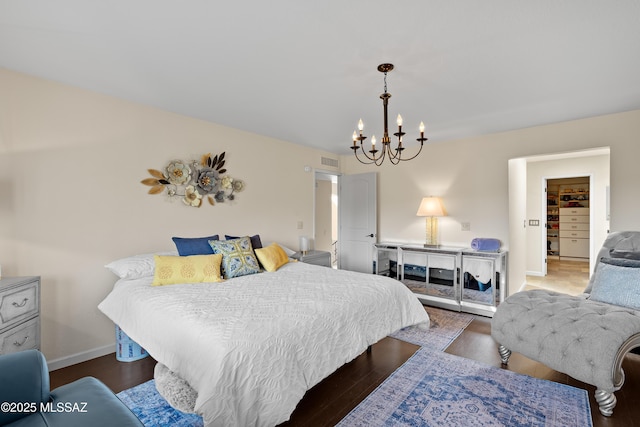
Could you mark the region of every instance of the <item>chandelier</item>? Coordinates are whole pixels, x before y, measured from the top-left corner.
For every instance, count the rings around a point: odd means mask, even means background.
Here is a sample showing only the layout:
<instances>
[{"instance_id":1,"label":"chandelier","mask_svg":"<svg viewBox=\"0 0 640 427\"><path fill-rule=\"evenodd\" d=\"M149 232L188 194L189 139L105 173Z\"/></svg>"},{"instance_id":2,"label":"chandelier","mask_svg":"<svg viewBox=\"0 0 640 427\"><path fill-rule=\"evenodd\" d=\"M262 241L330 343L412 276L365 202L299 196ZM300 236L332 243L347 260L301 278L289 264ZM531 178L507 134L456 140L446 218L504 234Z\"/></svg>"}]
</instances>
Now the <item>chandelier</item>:
<instances>
[{"instance_id":1,"label":"chandelier","mask_svg":"<svg viewBox=\"0 0 640 427\"><path fill-rule=\"evenodd\" d=\"M420 137L416 140L420 142L420 149L415 155L409 158L401 158L404 150L402 138L406 134L402 130L403 119L399 113L397 117L398 132L392 134L397 137L397 145L395 149L391 147L391 142L388 129L388 102L391 94L387 92L387 73L394 69L393 64L386 63L378 66L377 70L384 74L384 93L379 96L383 102L384 128L384 132L381 143L382 145L381 150L376 150L376 142L375 135L372 135L371 142L371 150L366 150L363 143L367 137L363 135L364 125L361 118L358 123L358 134L354 130L353 137L353 144L351 147L357 160L364 164L374 164L379 167L387 157L392 164L396 165L402 161L412 160L419 155L427 138L424 137L424 131L425 127L422 121L419 126ZM364 156L364 160L359 157L358 153L359 149Z\"/></svg>"}]
</instances>

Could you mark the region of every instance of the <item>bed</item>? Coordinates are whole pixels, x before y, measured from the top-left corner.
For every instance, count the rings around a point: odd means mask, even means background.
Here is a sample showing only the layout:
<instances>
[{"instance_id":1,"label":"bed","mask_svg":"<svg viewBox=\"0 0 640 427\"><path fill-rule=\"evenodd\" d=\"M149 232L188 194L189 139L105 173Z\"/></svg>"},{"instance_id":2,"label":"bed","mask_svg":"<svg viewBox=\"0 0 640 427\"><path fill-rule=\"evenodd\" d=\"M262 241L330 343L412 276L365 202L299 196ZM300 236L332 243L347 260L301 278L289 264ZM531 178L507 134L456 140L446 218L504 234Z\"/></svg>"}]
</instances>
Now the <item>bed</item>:
<instances>
[{"instance_id":1,"label":"bed","mask_svg":"<svg viewBox=\"0 0 640 427\"><path fill-rule=\"evenodd\" d=\"M152 276L119 279L110 293L99 305L99 309L146 350L156 360L188 383L197 393L195 412L202 415L206 426L272 426L287 421L306 391L387 335L410 325L429 326L429 318L421 303L402 283L386 277L340 270L292 261L273 272L264 272L229 279L219 283L176 284L169 286L151 286Z\"/></svg>"}]
</instances>

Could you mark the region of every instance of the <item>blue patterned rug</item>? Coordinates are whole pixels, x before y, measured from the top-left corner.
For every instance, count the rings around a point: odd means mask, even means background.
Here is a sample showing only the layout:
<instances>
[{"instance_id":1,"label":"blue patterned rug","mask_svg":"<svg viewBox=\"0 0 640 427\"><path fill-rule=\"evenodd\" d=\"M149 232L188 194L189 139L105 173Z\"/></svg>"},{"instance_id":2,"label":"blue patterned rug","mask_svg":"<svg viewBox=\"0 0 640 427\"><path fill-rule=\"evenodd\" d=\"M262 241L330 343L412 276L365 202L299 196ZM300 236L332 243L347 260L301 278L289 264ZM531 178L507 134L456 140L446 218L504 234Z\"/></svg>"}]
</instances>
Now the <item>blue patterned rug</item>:
<instances>
[{"instance_id":1,"label":"blue patterned rug","mask_svg":"<svg viewBox=\"0 0 640 427\"><path fill-rule=\"evenodd\" d=\"M557 383L534 378L423 347L419 350L339 423L339 427L370 426L441 426L445 427L496 426L592 427L588 391Z\"/></svg>"},{"instance_id":2,"label":"blue patterned rug","mask_svg":"<svg viewBox=\"0 0 640 427\"><path fill-rule=\"evenodd\" d=\"M429 315L430 321L430 327L427 331L416 326L412 326L399 330L389 336L414 344L432 349L441 350L445 350L463 331L471 322L475 316L465 313L457 312L431 307L424 307Z\"/></svg>"},{"instance_id":3,"label":"blue patterned rug","mask_svg":"<svg viewBox=\"0 0 640 427\"><path fill-rule=\"evenodd\" d=\"M342 427L388 425L427 426L575 426L583 427L592 426L587 391L514 373L441 352L457 337L472 320L473 316L426 306L431 320L431 329L424 331L416 327L406 328L390 336L422 346L417 352L347 416L340 422ZM131 409L146 427L174 426L181 427L203 427L202 417L193 414L186 414L172 408L156 390L154 379L145 383L119 393L118 397Z\"/></svg>"},{"instance_id":4,"label":"blue patterned rug","mask_svg":"<svg viewBox=\"0 0 640 427\"><path fill-rule=\"evenodd\" d=\"M126 404L146 427L203 427L203 420L200 415L184 413L171 407L167 401L159 394L155 386L155 380L151 380L117 394L121 401Z\"/></svg>"}]
</instances>

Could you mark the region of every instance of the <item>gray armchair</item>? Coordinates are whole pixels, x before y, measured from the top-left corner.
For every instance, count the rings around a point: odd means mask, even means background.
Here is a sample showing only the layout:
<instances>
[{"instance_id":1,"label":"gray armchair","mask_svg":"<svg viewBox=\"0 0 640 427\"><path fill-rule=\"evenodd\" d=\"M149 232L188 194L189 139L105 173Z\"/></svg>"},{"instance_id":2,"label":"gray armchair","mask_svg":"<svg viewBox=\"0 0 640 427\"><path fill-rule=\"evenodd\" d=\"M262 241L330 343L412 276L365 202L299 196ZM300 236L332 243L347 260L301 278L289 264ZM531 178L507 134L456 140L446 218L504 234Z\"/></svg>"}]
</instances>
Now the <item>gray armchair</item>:
<instances>
[{"instance_id":1,"label":"gray armchair","mask_svg":"<svg viewBox=\"0 0 640 427\"><path fill-rule=\"evenodd\" d=\"M0 413L0 425L16 427L34 426L51 427L111 426L126 427L143 427L143 425L129 409L111 391L106 385L92 377L86 377L51 391L49 387L49 373L45 357L37 350L29 350L0 356L0 402L2 406Z\"/></svg>"},{"instance_id":2,"label":"gray armchair","mask_svg":"<svg viewBox=\"0 0 640 427\"><path fill-rule=\"evenodd\" d=\"M640 346L640 310L627 302L636 295L640 296L640 242L640 231L611 232L599 252L594 272L584 294L573 296L545 290L532 290L515 293L499 305L492 321L492 336L499 346L502 363L506 365L513 350L581 381L596 387L595 398L603 415L611 416L616 403L614 392L622 387L625 379L621 364L626 354L634 348ZM602 281L607 267L600 262L609 263L629 272L619 274L605 293L606 298L595 299L594 284L600 290L603 286L595 281ZM614 299L615 303L602 302L608 298ZM640 297L635 301L640 307ZM624 297L625 289L629 296Z\"/></svg>"}]
</instances>

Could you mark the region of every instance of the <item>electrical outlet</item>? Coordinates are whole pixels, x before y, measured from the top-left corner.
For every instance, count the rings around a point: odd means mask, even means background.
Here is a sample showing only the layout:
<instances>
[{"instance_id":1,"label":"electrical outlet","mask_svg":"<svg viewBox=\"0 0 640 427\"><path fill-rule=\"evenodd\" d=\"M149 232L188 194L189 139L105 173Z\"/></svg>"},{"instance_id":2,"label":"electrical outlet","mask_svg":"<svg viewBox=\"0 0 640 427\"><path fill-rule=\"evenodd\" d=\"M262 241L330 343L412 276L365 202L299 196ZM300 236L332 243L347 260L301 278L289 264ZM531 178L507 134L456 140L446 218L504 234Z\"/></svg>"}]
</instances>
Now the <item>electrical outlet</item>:
<instances>
[{"instance_id":1,"label":"electrical outlet","mask_svg":"<svg viewBox=\"0 0 640 427\"><path fill-rule=\"evenodd\" d=\"M462 222L461 225L461 231L470 231L470 222Z\"/></svg>"}]
</instances>

